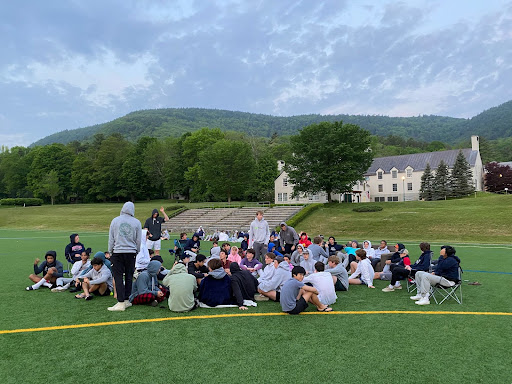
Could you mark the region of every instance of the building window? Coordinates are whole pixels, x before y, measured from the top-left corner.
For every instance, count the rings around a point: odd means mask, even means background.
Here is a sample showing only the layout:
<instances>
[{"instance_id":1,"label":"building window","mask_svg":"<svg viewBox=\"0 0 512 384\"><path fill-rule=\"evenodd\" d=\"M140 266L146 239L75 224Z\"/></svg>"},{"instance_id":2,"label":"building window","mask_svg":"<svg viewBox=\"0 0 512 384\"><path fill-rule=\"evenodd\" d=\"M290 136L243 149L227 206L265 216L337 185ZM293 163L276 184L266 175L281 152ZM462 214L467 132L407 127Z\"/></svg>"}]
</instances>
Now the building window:
<instances>
[{"instance_id":1,"label":"building window","mask_svg":"<svg viewBox=\"0 0 512 384\"><path fill-rule=\"evenodd\" d=\"M283 201L282 198L282 193L278 193L278 202L282 202Z\"/></svg>"},{"instance_id":2,"label":"building window","mask_svg":"<svg viewBox=\"0 0 512 384\"><path fill-rule=\"evenodd\" d=\"M388 202L398 202L398 196L389 196L387 199Z\"/></svg>"},{"instance_id":3,"label":"building window","mask_svg":"<svg viewBox=\"0 0 512 384\"><path fill-rule=\"evenodd\" d=\"M317 194L315 195L313 195L313 200L315 201L319 201L319 195Z\"/></svg>"},{"instance_id":4,"label":"building window","mask_svg":"<svg viewBox=\"0 0 512 384\"><path fill-rule=\"evenodd\" d=\"M313 201L313 195L312 194L308 194L308 199L309 201Z\"/></svg>"},{"instance_id":5,"label":"building window","mask_svg":"<svg viewBox=\"0 0 512 384\"><path fill-rule=\"evenodd\" d=\"M385 202L385 197L375 197L375 202Z\"/></svg>"},{"instance_id":6,"label":"building window","mask_svg":"<svg viewBox=\"0 0 512 384\"><path fill-rule=\"evenodd\" d=\"M287 200L288 194L287 193L283 193L283 202L287 201L288 199Z\"/></svg>"},{"instance_id":7,"label":"building window","mask_svg":"<svg viewBox=\"0 0 512 384\"><path fill-rule=\"evenodd\" d=\"M283 178L283 187L287 187L288 185L288 178Z\"/></svg>"},{"instance_id":8,"label":"building window","mask_svg":"<svg viewBox=\"0 0 512 384\"><path fill-rule=\"evenodd\" d=\"M412 191L413 190L412 183L407 183L407 189L408 191Z\"/></svg>"},{"instance_id":9,"label":"building window","mask_svg":"<svg viewBox=\"0 0 512 384\"><path fill-rule=\"evenodd\" d=\"M396 179L397 177L397 170L393 170L392 173L392 178Z\"/></svg>"},{"instance_id":10,"label":"building window","mask_svg":"<svg viewBox=\"0 0 512 384\"><path fill-rule=\"evenodd\" d=\"M297 202L298 201L299 201L300 198L298 194L295 198Z\"/></svg>"},{"instance_id":11,"label":"building window","mask_svg":"<svg viewBox=\"0 0 512 384\"><path fill-rule=\"evenodd\" d=\"M377 175L379 180L383 178L383 173L384 172L380 171L376 173L378 174Z\"/></svg>"},{"instance_id":12,"label":"building window","mask_svg":"<svg viewBox=\"0 0 512 384\"><path fill-rule=\"evenodd\" d=\"M397 192L397 184L393 184L392 186L392 190L395 192Z\"/></svg>"},{"instance_id":13,"label":"building window","mask_svg":"<svg viewBox=\"0 0 512 384\"><path fill-rule=\"evenodd\" d=\"M410 169L406 169L406 177L408 178L412 178L412 169L408 168Z\"/></svg>"},{"instance_id":14,"label":"building window","mask_svg":"<svg viewBox=\"0 0 512 384\"><path fill-rule=\"evenodd\" d=\"M378 192L383 192L383 186L384 185L380 184L378 186Z\"/></svg>"}]
</instances>

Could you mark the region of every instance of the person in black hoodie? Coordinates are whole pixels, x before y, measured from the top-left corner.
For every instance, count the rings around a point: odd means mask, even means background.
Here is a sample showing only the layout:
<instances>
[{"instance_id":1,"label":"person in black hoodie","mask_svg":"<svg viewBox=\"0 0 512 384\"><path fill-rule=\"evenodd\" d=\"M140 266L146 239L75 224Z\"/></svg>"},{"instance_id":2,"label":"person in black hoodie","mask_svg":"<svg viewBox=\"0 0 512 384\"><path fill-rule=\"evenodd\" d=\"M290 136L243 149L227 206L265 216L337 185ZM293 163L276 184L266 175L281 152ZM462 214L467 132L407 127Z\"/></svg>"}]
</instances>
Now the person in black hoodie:
<instances>
[{"instance_id":1,"label":"person in black hoodie","mask_svg":"<svg viewBox=\"0 0 512 384\"><path fill-rule=\"evenodd\" d=\"M160 206L160 211L165 217L159 217L159 213L157 209L153 209L152 216L145 221L144 228L147 229L150 234L149 238L146 242L148 249L154 249L156 255L160 255L159 254L161 247L161 224L169 220L169 218L165 212L164 208Z\"/></svg>"},{"instance_id":2,"label":"person in black hoodie","mask_svg":"<svg viewBox=\"0 0 512 384\"><path fill-rule=\"evenodd\" d=\"M342 251L343 247L344 249L343 245L338 244L335 240L335 237L331 236L330 236L327 243L325 245L325 249L328 253L329 256L337 255L338 252Z\"/></svg>"},{"instance_id":3,"label":"person in black hoodie","mask_svg":"<svg viewBox=\"0 0 512 384\"><path fill-rule=\"evenodd\" d=\"M35 272L28 277L34 284L25 288L28 291L37 290L43 285L49 288L51 288L58 278L63 276L63 266L61 262L56 259L57 258L56 251L51 250L51 251L46 252L45 259L39 266L40 259L38 258L35 259L33 268ZM43 277L38 276L42 271Z\"/></svg>"},{"instance_id":4,"label":"person in black hoodie","mask_svg":"<svg viewBox=\"0 0 512 384\"><path fill-rule=\"evenodd\" d=\"M194 233L191 239L189 239L185 245L184 250L186 254L187 252L190 256L192 261L195 261L195 258L200 249L200 244L199 235L196 233Z\"/></svg>"},{"instance_id":5,"label":"person in black hoodie","mask_svg":"<svg viewBox=\"0 0 512 384\"><path fill-rule=\"evenodd\" d=\"M440 256L434 272L432 274L424 271L418 271L415 276L415 280L418 288L417 295L409 297L417 302L414 304L422 305L426 305L430 304L429 297L430 291L430 287L439 284L445 287L449 287L459 282L460 277L459 273L460 263L460 259L455 254L455 248L451 246L441 246Z\"/></svg>"},{"instance_id":6,"label":"person in black hoodie","mask_svg":"<svg viewBox=\"0 0 512 384\"><path fill-rule=\"evenodd\" d=\"M203 278L205 278L208 274L209 270L207 266L205 266L206 255L198 254L195 261L190 261L187 266L187 270L189 274L193 275L196 278L198 286Z\"/></svg>"},{"instance_id":7,"label":"person in black hoodie","mask_svg":"<svg viewBox=\"0 0 512 384\"><path fill-rule=\"evenodd\" d=\"M231 285L235 301L241 311L249 309L243 305L244 300L254 300L254 295L257 293L258 281L250 272L246 270L242 270L237 262L233 262L230 264L231 280Z\"/></svg>"},{"instance_id":8,"label":"person in black hoodie","mask_svg":"<svg viewBox=\"0 0 512 384\"><path fill-rule=\"evenodd\" d=\"M82 252L86 250L84 246L80 241L79 243L79 235L75 233L70 235L70 243L66 246L65 251L65 257L70 263L74 263L78 261L81 261L81 256Z\"/></svg>"}]
</instances>

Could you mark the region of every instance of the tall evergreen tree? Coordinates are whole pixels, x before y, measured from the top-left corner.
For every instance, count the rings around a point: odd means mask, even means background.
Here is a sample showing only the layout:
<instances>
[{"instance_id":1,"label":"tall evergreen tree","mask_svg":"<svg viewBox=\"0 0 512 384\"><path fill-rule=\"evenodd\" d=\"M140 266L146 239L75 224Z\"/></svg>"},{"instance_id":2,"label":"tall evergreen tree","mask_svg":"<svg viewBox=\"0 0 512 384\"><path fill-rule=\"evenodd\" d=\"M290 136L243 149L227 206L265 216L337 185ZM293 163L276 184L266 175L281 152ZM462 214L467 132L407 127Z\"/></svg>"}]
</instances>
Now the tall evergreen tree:
<instances>
[{"instance_id":1,"label":"tall evergreen tree","mask_svg":"<svg viewBox=\"0 0 512 384\"><path fill-rule=\"evenodd\" d=\"M419 198L430 202L433 198L434 177L429 163L427 163L423 174L421 178L421 184Z\"/></svg>"},{"instance_id":2,"label":"tall evergreen tree","mask_svg":"<svg viewBox=\"0 0 512 384\"><path fill-rule=\"evenodd\" d=\"M449 173L447 165L442 159L436 170L436 171L433 183L433 191L432 200L439 200L444 199L448 196L450 196Z\"/></svg>"},{"instance_id":3,"label":"tall evergreen tree","mask_svg":"<svg viewBox=\"0 0 512 384\"><path fill-rule=\"evenodd\" d=\"M451 195L455 197L459 197L466 196L474 192L474 187L472 179L472 174L470 166L462 152L463 151L459 151L450 176L450 183Z\"/></svg>"}]
</instances>

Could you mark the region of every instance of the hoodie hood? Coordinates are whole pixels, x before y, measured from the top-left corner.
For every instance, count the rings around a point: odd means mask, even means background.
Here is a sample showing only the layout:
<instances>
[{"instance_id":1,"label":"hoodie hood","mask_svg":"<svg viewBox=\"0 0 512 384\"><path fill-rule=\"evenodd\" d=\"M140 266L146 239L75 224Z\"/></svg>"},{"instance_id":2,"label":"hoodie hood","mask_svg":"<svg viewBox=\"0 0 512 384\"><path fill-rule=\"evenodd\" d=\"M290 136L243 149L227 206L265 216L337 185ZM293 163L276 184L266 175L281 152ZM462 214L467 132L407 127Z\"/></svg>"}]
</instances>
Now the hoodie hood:
<instances>
[{"instance_id":1,"label":"hoodie hood","mask_svg":"<svg viewBox=\"0 0 512 384\"><path fill-rule=\"evenodd\" d=\"M299 247L304 251L305 248L304 245L299 243L297 246L297 249Z\"/></svg>"},{"instance_id":2,"label":"hoodie hood","mask_svg":"<svg viewBox=\"0 0 512 384\"><path fill-rule=\"evenodd\" d=\"M236 262L232 262L230 265L230 271L232 275L236 273L241 271L241 269L238 263Z\"/></svg>"},{"instance_id":3,"label":"hoodie hood","mask_svg":"<svg viewBox=\"0 0 512 384\"><path fill-rule=\"evenodd\" d=\"M363 247L364 247L364 242L367 242L368 244L368 248L372 248L372 244L371 241L367 240L364 240L363 245ZM365 248L363 248L363 249L367 249Z\"/></svg>"},{"instance_id":4,"label":"hoodie hood","mask_svg":"<svg viewBox=\"0 0 512 384\"><path fill-rule=\"evenodd\" d=\"M96 252L96 255L95 253L94 258L99 258L103 260L104 263L106 259L104 252L98 251L100 252Z\"/></svg>"},{"instance_id":5,"label":"hoodie hood","mask_svg":"<svg viewBox=\"0 0 512 384\"><path fill-rule=\"evenodd\" d=\"M459 258L455 255L451 255L447 257L447 259L450 258L454 258L457 262L458 263L460 264L460 258Z\"/></svg>"},{"instance_id":6,"label":"hoodie hood","mask_svg":"<svg viewBox=\"0 0 512 384\"><path fill-rule=\"evenodd\" d=\"M289 272L290 270L290 268L288 262L284 261L283 261L279 263L278 268L279 269L284 269Z\"/></svg>"},{"instance_id":7,"label":"hoodie hood","mask_svg":"<svg viewBox=\"0 0 512 384\"><path fill-rule=\"evenodd\" d=\"M134 211L135 211L133 202L126 202L123 206L120 213L123 214L129 215L133 217L134 217Z\"/></svg>"},{"instance_id":8,"label":"hoodie hood","mask_svg":"<svg viewBox=\"0 0 512 384\"><path fill-rule=\"evenodd\" d=\"M275 244L273 242L269 242L267 252L272 252L272 250L275 246Z\"/></svg>"},{"instance_id":9,"label":"hoodie hood","mask_svg":"<svg viewBox=\"0 0 512 384\"><path fill-rule=\"evenodd\" d=\"M155 218L153 217L155 213L157 214L156 218L160 217L159 216L159 213L157 209L153 209L152 214L152 218Z\"/></svg>"},{"instance_id":10,"label":"hoodie hood","mask_svg":"<svg viewBox=\"0 0 512 384\"><path fill-rule=\"evenodd\" d=\"M187 268L184 263L177 263L171 270L169 273L169 274L173 274L188 273Z\"/></svg>"},{"instance_id":11,"label":"hoodie hood","mask_svg":"<svg viewBox=\"0 0 512 384\"><path fill-rule=\"evenodd\" d=\"M70 243L72 244L76 244L75 238L77 238L75 237L79 235L76 233L72 234L70 236Z\"/></svg>"},{"instance_id":12,"label":"hoodie hood","mask_svg":"<svg viewBox=\"0 0 512 384\"><path fill-rule=\"evenodd\" d=\"M395 243L398 245L398 249L399 251L403 249L405 249L405 245L401 243Z\"/></svg>"},{"instance_id":13,"label":"hoodie hood","mask_svg":"<svg viewBox=\"0 0 512 384\"><path fill-rule=\"evenodd\" d=\"M225 276L226 276L226 271L221 267L219 268L214 270L210 272L209 271L209 275L216 279L220 280L221 279Z\"/></svg>"},{"instance_id":14,"label":"hoodie hood","mask_svg":"<svg viewBox=\"0 0 512 384\"><path fill-rule=\"evenodd\" d=\"M53 256L54 260L58 259L57 258L57 256L56 251L50 250L51 251L47 251L45 255L45 259L47 259L47 256Z\"/></svg>"},{"instance_id":15,"label":"hoodie hood","mask_svg":"<svg viewBox=\"0 0 512 384\"><path fill-rule=\"evenodd\" d=\"M148 265L147 270L150 276L155 278L156 277L159 270L160 270L161 264L160 262L156 260L152 260Z\"/></svg>"}]
</instances>

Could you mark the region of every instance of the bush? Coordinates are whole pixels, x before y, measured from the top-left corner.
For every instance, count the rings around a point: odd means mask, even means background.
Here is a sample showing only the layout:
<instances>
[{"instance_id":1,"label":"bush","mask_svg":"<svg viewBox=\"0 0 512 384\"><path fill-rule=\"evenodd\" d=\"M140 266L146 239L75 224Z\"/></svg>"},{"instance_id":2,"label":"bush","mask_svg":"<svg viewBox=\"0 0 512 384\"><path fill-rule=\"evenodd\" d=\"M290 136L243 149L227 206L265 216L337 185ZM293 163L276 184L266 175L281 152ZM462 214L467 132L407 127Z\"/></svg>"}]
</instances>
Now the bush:
<instances>
[{"instance_id":1,"label":"bush","mask_svg":"<svg viewBox=\"0 0 512 384\"><path fill-rule=\"evenodd\" d=\"M375 205L371 205L365 204L353 209L354 212L376 212L384 210L382 206Z\"/></svg>"},{"instance_id":2,"label":"bush","mask_svg":"<svg viewBox=\"0 0 512 384\"><path fill-rule=\"evenodd\" d=\"M7 198L3 199L0 199L0 205L9 206L41 206L43 202L43 200L38 198Z\"/></svg>"},{"instance_id":3,"label":"bush","mask_svg":"<svg viewBox=\"0 0 512 384\"><path fill-rule=\"evenodd\" d=\"M324 205L319 203L313 203L315 204L310 204L301 210L291 218L287 221L287 225L292 226L290 227L295 227L302 221L312 213ZM277 229L280 230L280 228Z\"/></svg>"}]
</instances>

